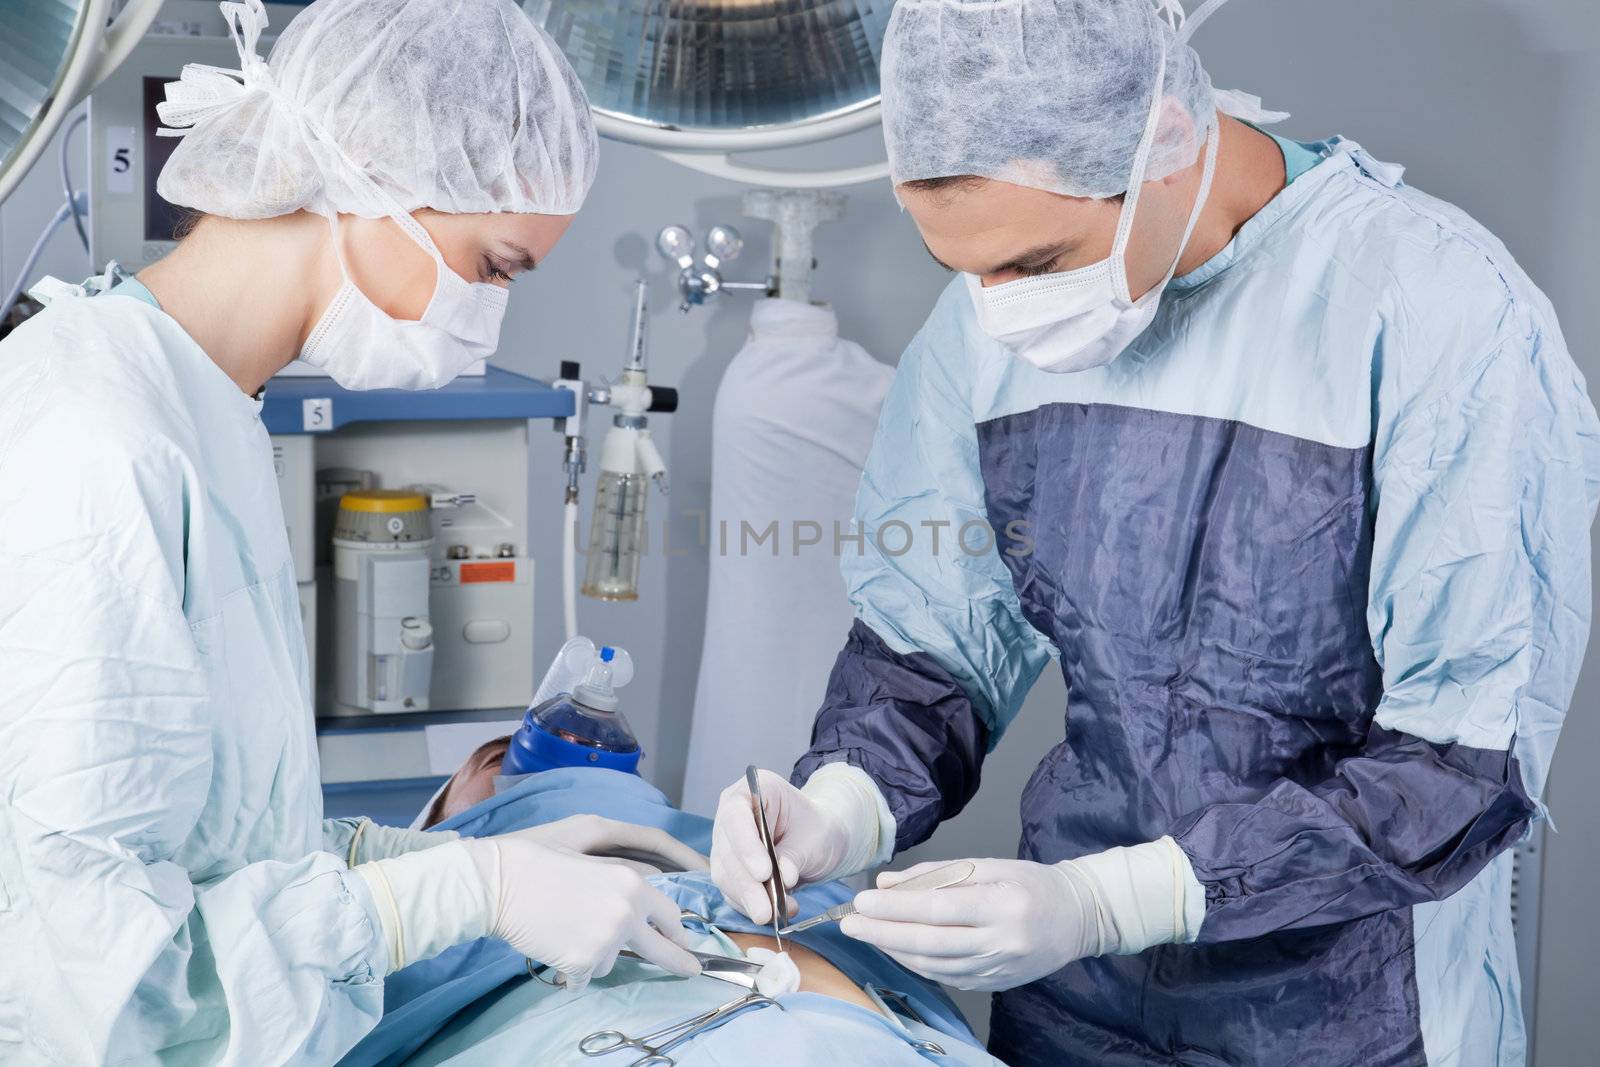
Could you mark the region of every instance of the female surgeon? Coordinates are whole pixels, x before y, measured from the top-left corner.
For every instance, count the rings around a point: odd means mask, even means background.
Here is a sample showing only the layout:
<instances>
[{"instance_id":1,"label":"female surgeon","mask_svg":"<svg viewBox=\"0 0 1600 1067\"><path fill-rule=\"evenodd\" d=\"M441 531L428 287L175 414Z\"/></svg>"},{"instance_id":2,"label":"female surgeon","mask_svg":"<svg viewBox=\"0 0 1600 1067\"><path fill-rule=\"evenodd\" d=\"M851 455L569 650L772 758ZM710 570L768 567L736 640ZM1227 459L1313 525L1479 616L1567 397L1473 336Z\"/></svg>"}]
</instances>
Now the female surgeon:
<instances>
[{"instance_id":1,"label":"female surgeon","mask_svg":"<svg viewBox=\"0 0 1600 1067\"><path fill-rule=\"evenodd\" d=\"M289 24L267 63L254 54L266 17L259 0L221 4L243 59L240 73L191 66L168 88L161 119L184 136L157 184L161 196L200 215L192 232L168 258L104 292L59 297L0 345L0 959L0 1062L333 1063L378 1020L386 972L469 939L498 936L581 985L628 945L675 973L696 973L674 905L627 865L581 855L627 847L692 865L683 847L594 820L573 820L541 832L472 841L323 820L304 638L260 395L268 378L298 356L349 388L435 388L495 350L510 279L548 255L591 185L598 149L584 92L555 45L508 0L318 0Z\"/></svg>"}]
</instances>

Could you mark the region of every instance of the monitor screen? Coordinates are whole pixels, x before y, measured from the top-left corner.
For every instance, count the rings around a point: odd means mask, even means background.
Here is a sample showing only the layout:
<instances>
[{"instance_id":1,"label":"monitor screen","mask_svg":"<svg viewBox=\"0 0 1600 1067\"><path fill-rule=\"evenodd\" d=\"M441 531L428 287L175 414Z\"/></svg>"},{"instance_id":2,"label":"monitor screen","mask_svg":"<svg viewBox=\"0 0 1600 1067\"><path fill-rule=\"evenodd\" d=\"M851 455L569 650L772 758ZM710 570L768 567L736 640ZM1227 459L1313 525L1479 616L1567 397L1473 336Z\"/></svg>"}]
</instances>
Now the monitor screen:
<instances>
[{"instance_id":1,"label":"monitor screen","mask_svg":"<svg viewBox=\"0 0 1600 1067\"><path fill-rule=\"evenodd\" d=\"M156 191L157 177L179 143L179 138L157 136L156 131L161 124L156 107L165 97L165 85L175 79L171 76L163 77L146 77L142 78L143 108L144 213L144 241L174 241L176 228L186 211L163 200Z\"/></svg>"}]
</instances>

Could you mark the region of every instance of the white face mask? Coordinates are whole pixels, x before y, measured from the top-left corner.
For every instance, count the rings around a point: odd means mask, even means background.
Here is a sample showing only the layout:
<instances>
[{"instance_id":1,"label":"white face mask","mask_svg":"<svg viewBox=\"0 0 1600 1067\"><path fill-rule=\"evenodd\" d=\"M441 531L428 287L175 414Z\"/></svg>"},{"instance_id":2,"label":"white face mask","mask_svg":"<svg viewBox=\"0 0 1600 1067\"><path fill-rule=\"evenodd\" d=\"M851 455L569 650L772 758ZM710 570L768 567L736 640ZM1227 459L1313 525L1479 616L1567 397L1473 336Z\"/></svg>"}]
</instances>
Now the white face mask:
<instances>
[{"instance_id":1,"label":"white face mask","mask_svg":"<svg viewBox=\"0 0 1600 1067\"><path fill-rule=\"evenodd\" d=\"M1218 130L1209 134L1200 189L1172 263L1162 281L1136 301L1132 298L1126 271L1126 252L1143 180L1144 171L1160 118L1166 61L1164 53L1157 71L1155 98L1135 157L1110 258L1082 268L1018 280L985 288L976 275L965 276L980 327L991 337L1012 348L1020 358L1044 370L1062 373L1080 371L1111 363L1151 324L1159 306L1161 293L1172 278L1208 198L1216 163Z\"/></svg>"},{"instance_id":2,"label":"white face mask","mask_svg":"<svg viewBox=\"0 0 1600 1067\"><path fill-rule=\"evenodd\" d=\"M412 216L395 214L394 219L434 259L437 271L436 289L419 321L396 320L377 307L351 280L342 253L339 257L344 282L304 344L299 358L325 372L345 389L360 390L387 388L432 389L448 383L474 363L496 351L509 293L504 287L483 283L469 283L448 266L426 230ZM332 221L336 251L338 246L337 214Z\"/></svg>"}]
</instances>

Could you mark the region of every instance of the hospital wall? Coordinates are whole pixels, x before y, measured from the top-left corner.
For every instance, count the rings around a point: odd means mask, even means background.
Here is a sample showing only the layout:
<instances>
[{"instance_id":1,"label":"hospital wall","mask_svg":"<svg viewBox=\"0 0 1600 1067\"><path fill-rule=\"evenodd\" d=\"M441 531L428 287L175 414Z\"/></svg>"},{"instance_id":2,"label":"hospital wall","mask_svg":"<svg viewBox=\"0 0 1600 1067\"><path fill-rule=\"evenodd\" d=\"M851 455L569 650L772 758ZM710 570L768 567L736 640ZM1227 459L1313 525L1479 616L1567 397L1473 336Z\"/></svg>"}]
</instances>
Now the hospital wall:
<instances>
[{"instance_id":1,"label":"hospital wall","mask_svg":"<svg viewBox=\"0 0 1600 1067\"><path fill-rule=\"evenodd\" d=\"M1308 140L1336 132L1359 140L1379 158L1407 164L1409 181L1461 205L1498 233L1556 304L1577 362L1591 380L1600 378L1600 212L1594 208L1600 163L1600 18L1585 1L1393 0L1233 0L1195 41L1218 85L1261 93L1269 105L1293 112L1283 131ZM739 217L739 186L680 168L646 151L607 142L594 194L556 254L513 291L499 363L548 378L562 359L579 359L590 377L615 373L625 348L631 280L642 271L652 279L651 379L682 390L679 413L652 420L672 473L672 498L651 498L652 552L645 561L639 603L623 606L580 603L581 629L632 651L639 669L627 705L646 749L645 774L673 795L681 787L689 714L700 657L708 557L699 533L711 483L710 408L721 373L743 340L750 298L731 296L682 316L651 239L661 224L680 221L700 233L717 222L739 225L749 242L728 276L747 279L765 273L770 246L766 224ZM1547 799L1560 832L1550 837L1545 856L1536 1063L1553 1067L1594 1061L1592 969L1600 951L1592 888L1600 874L1600 740L1600 655L1592 649L1558 753ZM850 189L846 218L818 231L815 295L837 308L843 334L893 363L948 278L925 254L909 221L882 185ZM1017 796L1040 753L1060 740L1064 687L1058 674L1048 671L985 769L983 789L966 811L917 851L916 858L1007 853L1018 832ZM559 437L541 429L535 436L534 500L547 516L533 547L543 584L537 622L542 658L559 642ZM0 275L9 280L60 199L52 154L0 210ZM817 166L863 162L877 147L872 134L778 159ZM44 272L81 277L86 265L67 228L60 232L40 264ZM978 1023L987 1018L986 998L962 996ZM663 555L662 519L669 521L673 556Z\"/></svg>"}]
</instances>

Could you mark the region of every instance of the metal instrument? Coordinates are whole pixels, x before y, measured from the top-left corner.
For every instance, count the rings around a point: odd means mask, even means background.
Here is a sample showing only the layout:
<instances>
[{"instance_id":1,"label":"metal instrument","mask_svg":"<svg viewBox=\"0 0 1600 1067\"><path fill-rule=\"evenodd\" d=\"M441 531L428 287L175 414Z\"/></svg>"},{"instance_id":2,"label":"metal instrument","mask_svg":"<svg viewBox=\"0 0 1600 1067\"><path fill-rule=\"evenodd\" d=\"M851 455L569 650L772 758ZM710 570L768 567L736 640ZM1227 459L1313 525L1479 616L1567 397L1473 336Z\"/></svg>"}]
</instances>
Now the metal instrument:
<instances>
[{"instance_id":1,"label":"metal instrument","mask_svg":"<svg viewBox=\"0 0 1600 1067\"><path fill-rule=\"evenodd\" d=\"M919 1052L940 1056L947 1055L946 1050L937 1041L916 1039L898 1016L902 1014L923 1026L931 1026L905 994L883 987L869 984L862 987L864 992L884 1016L896 1025Z\"/></svg>"},{"instance_id":2,"label":"metal instrument","mask_svg":"<svg viewBox=\"0 0 1600 1067\"><path fill-rule=\"evenodd\" d=\"M971 877L976 867L969 861L963 860L947 864L898 884L888 891L909 890L924 891L944 889L961 884ZM829 908L823 912L806 920L786 926L781 930L782 934L791 935L828 922L836 922L855 912L854 903L848 901Z\"/></svg>"},{"instance_id":3,"label":"metal instrument","mask_svg":"<svg viewBox=\"0 0 1600 1067\"><path fill-rule=\"evenodd\" d=\"M757 768L753 765L746 768L746 779L751 798L753 813L762 842L766 850L771 867L771 877L765 884L769 901L772 907L772 922L774 938L779 952L784 951L781 929L788 919L788 898L780 875L775 845L759 788Z\"/></svg>"},{"instance_id":4,"label":"metal instrument","mask_svg":"<svg viewBox=\"0 0 1600 1067\"><path fill-rule=\"evenodd\" d=\"M731 957L695 950L689 950L701 964L703 976L738 985L754 991L757 977L763 969L763 965L750 960ZM619 957L641 962L650 962L632 949L624 949L619 952Z\"/></svg>"},{"instance_id":5,"label":"metal instrument","mask_svg":"<svg viewBox=\"0 0 1600 1067\"><path fill-rule=\"evenodd\" d=\"M635 1048L645 1054L631 1063L630 1067L673 1067L675 1060L667 1054L672 1049L752 1008L769 1006L782 1007L777 1001L764 995L752 993L704 1013L638 1037L631 1037L616 1029L598 1031L583 1038L578 1048L585 1056L601 1056L626 1048Z\"/></svg>"}]
</instances>

